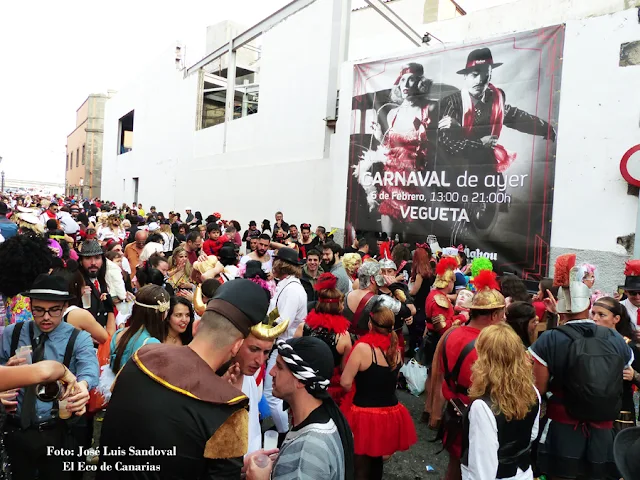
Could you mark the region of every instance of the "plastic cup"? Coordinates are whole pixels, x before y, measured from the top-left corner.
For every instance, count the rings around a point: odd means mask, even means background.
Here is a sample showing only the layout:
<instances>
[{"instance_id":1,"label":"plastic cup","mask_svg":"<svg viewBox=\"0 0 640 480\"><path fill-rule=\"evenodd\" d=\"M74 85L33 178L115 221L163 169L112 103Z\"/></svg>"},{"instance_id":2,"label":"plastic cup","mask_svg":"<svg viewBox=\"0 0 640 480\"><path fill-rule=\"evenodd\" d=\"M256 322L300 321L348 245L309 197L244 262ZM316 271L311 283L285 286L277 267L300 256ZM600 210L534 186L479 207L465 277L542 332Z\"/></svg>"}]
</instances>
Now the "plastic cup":
<instances>
[{"instance_id":1,"label":"plastic cup","mask_svg":"<svg viewBox=\"0 0 640 480\"><path fill-rule=\"evenodd\" d=\"M118 313L126 316L131 315L133 302L122 302L117 306L118 312Z\"/></svg>"},{"instance_id":2,"label":"plastic cup","mask_svg":"<svg viewBox=\"0 0 640 480\"><path fill-rule=\"evenodd\" d=\"M82 298L82 305L84 309L90 309L91 307L91 291L88 291L83 293Z\"/></svg>"},{"instance_id":3,"label":"plastic cup","mask_svg":"<svg viewBox=\"0 0 640 480\"><path fill-rule=\"evenodd\" d=\"M267 450L277 449L278 439L278 432L273 430L267 430L264 434L264 444L263 449Z\"/></svg>"},{"instance_id":4,"label":"plastic cup","mask_svg":"<svg viewBox=\"0 0 640 480\"><path fill-rule=\"evenodd\" d=\"M58 414L60 419L66 419L70 418L72 414L67 409L67 402L69 402L65 399L63 400L59 400L58 403L59 410Z\"/></svg>"},{"instance_id":5,"label":"plastic cup","mask_svg":"<svg viewBox=\"0 0 640 480\"><path fill-rule=\"evenodd\" d=\"M26 364L31 364L32 362L32 346L30 345L26 345L28 346L23 346L17 349L16 352L16 356L20 358L24 358L26 360Z\"/></svg>"}]
</instances>

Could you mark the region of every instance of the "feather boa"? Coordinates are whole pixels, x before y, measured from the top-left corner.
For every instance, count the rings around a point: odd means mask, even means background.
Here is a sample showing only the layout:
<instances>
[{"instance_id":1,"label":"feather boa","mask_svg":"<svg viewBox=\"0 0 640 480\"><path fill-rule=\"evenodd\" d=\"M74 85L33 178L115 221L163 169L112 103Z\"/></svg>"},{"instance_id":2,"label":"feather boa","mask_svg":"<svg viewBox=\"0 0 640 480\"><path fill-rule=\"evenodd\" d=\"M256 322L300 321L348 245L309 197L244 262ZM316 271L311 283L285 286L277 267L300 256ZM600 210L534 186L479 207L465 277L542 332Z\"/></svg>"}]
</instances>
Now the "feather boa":
<instances>
[{"instance_id":1,"label":"feather boa","mask_svg":"<svg viewBox=\"0 0 640 480\"><path fill-rule=\"evenodd\" d=\"M111 395L111 389L115 380L116 376L112 370L109 364L101 366L101 373L99 379L99 384L97 388L98 392L104 397L105 404L109 402Z\"/></svg>"},{"instance_id":2,"label":"feather boa","mask_svg":"<svg viewBox=\"0 0 640 480\"><path fill-rule=\"evenodd\" d=\"M304 322L312 329L323 328L328 330L337 334L342 334L346 333L351 323L344 317L340 315L336 315L321 313L312 310L306 318Z\"/></svg>"},{"instance_id":3,"label":"feather boa","mask_svg":"<svg viewBox=\"0 0 640 480\"><path fill-rule=\"evenodd\" d=\"M369 332L360 338L356 343L354 347L360 343L365 343L375 348L380 348L383 352L387 352L390 346L391 342L391 335L385 335L375 332Z\"/></svg>"}]
</instances>

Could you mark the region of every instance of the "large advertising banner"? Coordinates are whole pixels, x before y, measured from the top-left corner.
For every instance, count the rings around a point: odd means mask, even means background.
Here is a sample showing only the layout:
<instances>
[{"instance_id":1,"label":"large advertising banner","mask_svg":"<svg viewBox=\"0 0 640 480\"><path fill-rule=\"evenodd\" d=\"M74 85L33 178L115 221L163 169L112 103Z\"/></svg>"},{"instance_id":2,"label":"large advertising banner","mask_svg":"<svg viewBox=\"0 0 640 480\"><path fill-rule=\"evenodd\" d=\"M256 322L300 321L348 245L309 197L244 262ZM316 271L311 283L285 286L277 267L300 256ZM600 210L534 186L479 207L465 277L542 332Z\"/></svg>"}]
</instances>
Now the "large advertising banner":
<instances>
[{"instance_id":1,"label":"large advertising banner","mask_svg":"<svg viewBox=\"0 0 640 480\"><path fill-rule=\"evenodd\" d=\"M554 26L534 31L514 34L497 39L441 49L428 47L411 56L355 65L346 225L347 235L385 233L404 242L424 242L429 235L435 235L440 245L461 247L470 259L479 256L491 258L497 271L517 273L532 279L547 275L550 236L564 32L564 26Z\"/></svg>"}]
</instances>

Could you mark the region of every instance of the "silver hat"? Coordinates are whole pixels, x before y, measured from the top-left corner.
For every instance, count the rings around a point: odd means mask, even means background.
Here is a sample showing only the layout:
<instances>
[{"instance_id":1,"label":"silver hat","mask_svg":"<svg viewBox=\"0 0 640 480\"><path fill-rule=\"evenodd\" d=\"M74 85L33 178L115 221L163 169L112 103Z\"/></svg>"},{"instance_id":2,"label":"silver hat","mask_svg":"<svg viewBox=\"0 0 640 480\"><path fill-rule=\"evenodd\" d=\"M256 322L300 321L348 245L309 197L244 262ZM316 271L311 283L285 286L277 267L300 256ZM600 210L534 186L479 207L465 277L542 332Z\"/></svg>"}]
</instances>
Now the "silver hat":
<instances>
[{"instance_id":1,"label":"silver hat","mask_svg":"<svg viewBox=\"0 0 640 480\"><path fill-rule=\"evenodd\" d=\"M384 258L379 261L380 269L390 269L397 270L397 267L394 261L388 258Z\"/></svg>"},{"instance_id":2,"label":"silver hat","mask_svg":"<svg viewBox=\"0 0 640 480\"><path fill-rule=\"evenodd\" d=\"M364 262L358 271L359 285L360 289L365 289L369 287L371 277L373 277L375 282L378 286L384 286L385 282L384 278L380 272L380 264L376 262Z\"/></svg>"},{"instance_id":3,"label":"silver hat","mask_svg":"<svg viewBox=\"0 0 640 480\"><path fill-rule=\"evenodd\" d=\"M580 313L589 309L591 300L591 293L589 288L584 284L579 276L579 267L573 267L570 271L570 282L568 287L560 287L558 295L557 306L557 312L562 314L575 313Z\"/></svg>"}]
</instances>

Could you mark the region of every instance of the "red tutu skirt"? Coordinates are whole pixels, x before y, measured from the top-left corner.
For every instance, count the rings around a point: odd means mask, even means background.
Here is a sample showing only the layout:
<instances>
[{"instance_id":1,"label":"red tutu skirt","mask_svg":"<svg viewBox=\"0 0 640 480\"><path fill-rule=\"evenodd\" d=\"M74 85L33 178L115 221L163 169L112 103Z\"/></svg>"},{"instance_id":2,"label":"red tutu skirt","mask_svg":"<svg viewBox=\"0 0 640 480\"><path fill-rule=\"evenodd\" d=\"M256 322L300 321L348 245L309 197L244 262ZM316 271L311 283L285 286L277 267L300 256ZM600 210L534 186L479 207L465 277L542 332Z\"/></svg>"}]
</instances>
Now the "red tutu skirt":
<instances>
[{"instance_id":1,"label":"red tutu skirt","mask_svg":"<svg viewBox=\"0 0 640 480\"><path fill-rule=\"evenodd\" d=\"M378 457L391 455L398 451L407 450L418 441L413 421L407 409L399 402L396 406L388 407L359 407L352 404L348 405L343 404L342 410L352 430L354 437L354 451L356 455L365 455L373 457Z\"/></svg>"}]
</instances>

